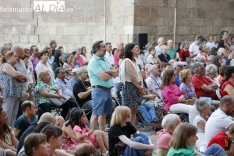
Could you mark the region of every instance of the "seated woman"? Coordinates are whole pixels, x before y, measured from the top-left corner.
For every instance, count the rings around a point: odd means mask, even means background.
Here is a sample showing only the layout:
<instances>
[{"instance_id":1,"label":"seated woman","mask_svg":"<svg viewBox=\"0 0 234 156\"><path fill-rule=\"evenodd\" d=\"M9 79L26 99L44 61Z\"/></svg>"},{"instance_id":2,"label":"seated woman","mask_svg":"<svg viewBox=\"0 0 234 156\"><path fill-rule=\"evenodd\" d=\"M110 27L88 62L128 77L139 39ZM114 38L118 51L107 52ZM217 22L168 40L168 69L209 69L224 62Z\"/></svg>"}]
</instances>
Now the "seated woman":
<instances>
[{"instance_id":1,"label":"seated woman","mask_svg":"<svg viewBox=\"0 0 234 156\"><path fill-rule=\"evenodd\" d=\"M196 100L196 107L199 113L194 119L193 121L193 125L197 127L197 132L196 134L198 138L196 142L196 148L199 150L197 151L204 152L206 150L205 135L205 126L207 119L208 121L208 116L211 112L210 106L209 105L206 101L202 100L198 100L197 102Z\"/></svg>"},{"instance_id":2,"label":"seated woman","mask_svg":"<svg viewBox=\"0 0 234 156\"><path fill-rule=\"evenodd\" d=\"M49 150L50 154L48 155L53 156L72 156L76 153L75 152L70 154L66 151L64 150L60 150L60 149L62 145L62 131L60 127L52 125L53 124L51 124L47 126L42 129L40 133L42 133L46 135L47 141L49 145L50 149Z\"/></svg>"},{"instance_id":3,"label":"seated woman","mask_svg":"<svg viewBox=\"0 0 234 156\"><path fill-rule=\"evenodd\" d=\"M170 149L167 155L168 156L173 156L178 155L182 156L183 155L190 156L199 155L197 156L201 156L203 155L194 149L194 148L197 138L196 134L197 130L197 128L193 125L185 122L178 125L173 133L171 140L169 144L171 148ZM224 150L217 144L214 144L206 150L203 154L205 155L222 156L226 156L226 154Z\"/></svg>"},{"instance_id":4,"label":"seated woman","mask_svg":"<svg viewBox=\"0 0 234 156\"><path fill-rule=\"evenodd\" d=\"M221 146L228 156L234 154L234 143L233 145L234 136L233 138L234 132L234 125L233 125L229 126L229 127L227 132L222 131L220 132L211 139L207 146L208 147L209 147L214 144L219 144Z\"/></svg>"},{"instance_id":5,"label":"seated woman","mask_svg":"<svg viewBox=\"0 0 234 156\"><path fill-rule=\"evenodd\" d=\"M67 73L67 79L70 79L72 76L72 71L75 67L73 63L72 64L73 60L74 57L72 53L68 53L70 54L66 54L68 55L66 56L64 61L66 62L64 64L63 67L66 71Z\"/></svg>"},{"instance_id":6,"label":"seated woman","mask_svg":"<svg viewBox=\"0 0 234 156\"><path fill-rule=\"evenodd\" d=\"M6 156L15 156L16 154L17 149L18 145L18 141L14 135L13 133L13 129L7 124L8 122L8 117L5 111L1 108L0 109L0 148L4 149L6 154Z\"/></svg>"},{"instance_id":7,"label":"seated woman","mask_svg":"<svg viewBox=\"0 0 234 156\"><path fill-rule=\"evenodd\" d=\"M61 149L66 150L74 150L76 151L76 155L89 154L93 153L97 150L96 149L92 143L90 142L77 143L80 141L80 138L77 137L73 130L72 124L76 122L75 121L71 119L72 114L74 110L79 110L74 108L70 111L70 116L68 121L66 122L65 123L62 127L63 134L62 135L63 140ZM90 134L92 132L91 130ZM70 121L72 120L73 122ZM76 140L76 144L75 142Z\"/></svg>"},{"instance_id":8,"label":"seated woman","mask_svg":"<svg viewBox=\"0 0 234 156\"><path fill-rule=\"evenodd\" d=\"M108 156L108 148L109 150L107 138L104 132L103 131L95 130L90 130L86 124L86 119L87 119L84 111L81 110L76 108L72 108L70 112L70 116L68 122L67 121L66 125L71 125L71 128L73 128L73 130L76 136L79 141L72 139L73 143L76 144L84 143L91 144L96 148L100 147L102 155L106 156L107 154Z\"/></svg>"},{"instance_id":9,"label":"seated woman","mask_svg":"<svg viewBox=\"0 0 234 156\"><path fill-rule=\"evenodd\" d=\"M61 67L63 67L62 53L61 50L55 50L55 54L53 63L52 64L52 68L55 73L56 68Z\"/></svg>"},{"instance_id":10,"label":"seated woman","mask_svg":"<svg viewBox=\"0 0 234 156\"><path fill-rule=\"evenodd\" d=\"M205 76L204 77L205 72L205 68L203 63L198 62L194 63L194 64L192 68L192 72L193 70L194 76L192 78L192 83L195 88L195 91L196 95L198 98L202 96L203 97L209 97L215 100L215 93L217 88L218 90L218 85L211 80Z\"/></svg>"},{"instance_id":11,"label":"seated woman","mask_svg":"<svg viewBox=\"0 0 234 156\"><path fill-rule=\"evenodd\" d=\"M211 64L207 65L205 69L205 73L206 77L212 81L213 81L213 83L217 84L219 86L217 82L217 74L218 70L217 66L214 65L214 64Z\"/></svg>"},{"instance_id":12,"label":"seated woman","mask_svg":"<svg viewBox=\"0 0 234 156\"><path fill-rule=\"evenodd\" d=\"M25 139L24 143L25 151L25 155L28 156L49 156L50 154L50 146L47 142L47 139L45 134L37 133L32 133L28 135Z\"/></svg>"},{"instance_id":13,"label":"seated woman","mask_svg":"<svg viewBox=\"0 0 234 156\"><path fill-rule=\"evenodd\" d=\"M220 89L220 93L222 97L226 95L228 95L233 96L234 94L234 66L230 66L226 69L225 73L225 77L224 75L225 79L224 78L223 83L221 85Z\"/></svg>"},{"instance_id":14,"label":"seated woman","mask_svg":"<svg viewBox=\"0 0 234 156\"><path fill-rule=\"evenodd\" d=\"M170 69L168 69L164 71L162 82L162 94L164 98L164 103L163 107L167 112L170 111L173 113L185 113L189 115L189 122L192 123L193 121L193 120L198 113L195 107L196 106L193 106L195 100L193 99L185 99L188 98L187 94L184 93L180 91L179 87L175 84L174 85L175 79L175 77L174 70Z\"/></svg>"},{"instance_id":15,"label":"seated woman","mask_svg":"<svg viewBox=\"0 0 234 156\"><path fill-rule=\"evenodd\" d=\"M222 84L224 79L224 75L226 70L229 66L230 65L222 65L219 69L219 76L217 78L217 83L220 87L221 85Z\"/></svg>"},{"instance_id":16,"label":"seated woman","mask_svg":"<svg viewBox=\"0 0 234 156\"><path fill-rule=\"evenodd\" d=\"M51 78L50 74L48 70L43 70L45 71L41 71L38 77L38 81L39 80L36 87L35 88L34 93L36 101L37 106L39 107L38 120L39 120L41 115L46 112L51 112L51 106L55 106L50 99L51 98L58 98L63 104L59 107L62 108L61 116L65 119L70 107L71 109L73 106L68 102L66 102L66 98L62 95L62 92L54 82L54 81L51 80Z\"/></svg>"},{"instance_id":17,"label":"seated woman","mask_svg":"<svg viewBox=\"0 0 234 156\"><path fill-rule=\"evenodd\" d=\"M129 108L125 106L117 106L113 114L112 115L111 121L111 125L110 129L108 133L109 148L109 152L111 156L117 156L121 154L121 156L140 155L151 155L155 148L153 144L149 144L149 140L147 135L144 133L140 133L135 127L131 125L130 120L131 122L131 112ZM133 140L130 139L132 134L134 138Z\"/></svg>"},{"instance_id":18,"label":"seated woman","mask_svg":"<svg viewBox=\"0 0 234 156\"><path fill-rule=\"evenodd\" d=\"M169 55L167 53L167 46L163 45L164 46L161 46L162 53L159 55L158 56L159 59L163 62L168 63L171 59Z\"/></svg>"}]
</instances>

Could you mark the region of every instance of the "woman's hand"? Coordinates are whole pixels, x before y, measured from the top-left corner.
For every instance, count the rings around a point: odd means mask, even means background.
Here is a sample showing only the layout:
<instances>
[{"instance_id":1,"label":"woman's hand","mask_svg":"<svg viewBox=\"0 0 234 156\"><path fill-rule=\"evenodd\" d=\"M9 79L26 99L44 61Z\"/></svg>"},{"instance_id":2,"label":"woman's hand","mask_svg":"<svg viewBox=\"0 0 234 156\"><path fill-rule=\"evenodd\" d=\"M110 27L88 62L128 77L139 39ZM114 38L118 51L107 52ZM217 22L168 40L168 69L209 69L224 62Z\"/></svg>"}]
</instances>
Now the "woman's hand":
<instances>
[{"instance_id":1,"label":"woman's hand","mask_svg":"<svg viewBox=\"0 0 234 156\"><path fill-rule=\"evenodd\" d=\"M94 129L92 129L87 132L89 136L90 135L94 132Z\"/></svg>"},{"instance_id":2,"label":"woman's hand","mask_svg":"<svg viewBox=\"0 0 234 156\"><path fill-rule=\"evenodd\" d=\"M150 94L149 96L149 100L155 100L156 96L157 95Z\"/></svg>"},{"instance_id":3,"label":"woman's hand","mask_svg":"<svg viewBox=\"0 0 234 156\"><path fill-rule=\"evenodd\" d=\"M185 96L183 95L182 94L179 98L179 102L183 103L185 100Z\"/></svg>"}]
</instances>

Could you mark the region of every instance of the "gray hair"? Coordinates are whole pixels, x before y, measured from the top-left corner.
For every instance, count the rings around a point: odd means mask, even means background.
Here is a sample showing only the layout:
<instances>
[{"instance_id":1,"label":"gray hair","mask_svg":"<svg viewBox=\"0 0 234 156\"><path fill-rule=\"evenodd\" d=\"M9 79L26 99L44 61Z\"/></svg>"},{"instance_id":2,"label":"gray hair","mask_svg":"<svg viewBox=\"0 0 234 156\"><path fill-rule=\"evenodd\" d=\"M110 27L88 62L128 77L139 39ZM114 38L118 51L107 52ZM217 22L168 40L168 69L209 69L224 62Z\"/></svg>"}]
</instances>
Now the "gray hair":
<instances>
[{"instance_id":1,"label":"gray hair","mask_svg":"<svg viewBox=\"0 0 234 156\"><path fill-rule=\"evenodd\" d=\"M7 47L5 46L0 46L0 53L2 54L3 51L7 49Z\"/></svg>"},{"instance_id":2,"label":"gray hair","mask_svg":"<svg viewBox=\"0 0 234 156\"><path fill-rule=\"evenodd\" d=\"M233 103L234 101L234 99L230 96L224 96L220 101L220 105L221 107L225 105L225 104L229 104L229 105Z\"/></svg>"},{"instance_id":3,"label":"gray hair","mask_svg":"<svg viewBox=\"0 0 234 156\"><path fill-rule=\"evenodd\" d=\"M62 67L57 67L55 70L55 75L57 78L58 73L59 74L61 70L66 70Z\"/></svg>"},{"instance_id":4,"label":"gray hair","mask_svg":"<svg viewBox=\"0 0 234 156\"><path fill-rule=\"evenodd\" d=\"M185 45L189 44L189 41L182 41L181 46L184 48Z\"/></svg>"},{"instance_id":5,"label":"gray hair","mask_svg":"<svg viewBox=\"0 0 234 156\"><path fill-rule=\"evenodd\" d=\"M158 43L159 43L163 40L165 39L163 37L159 37L158 39Z\"/></svg>"},{"instance_id":6,"label":"gray hair","mask_svg":"<svg viewBox=\"0 0 234 156\"><path fill-rule=\"evenodd\" d=\"M10 49L12 50L10 51L17 52L18 48L20 48L20 46L14 46Z\"/></svg>"},{"instance_id":7,"label":"gray hair","mask_svg":"<svg viewBox=\"0 0 234 156\"><path fill-rule=\"evenodd\" d=\"M88 70L87 69L86 67L78 67L80 68L75 68L77 69L73 72L72 73L73 76L78 75L84 71L84 70Z\"/></svg>"},{"instance_id":8,"label":"gray hair","mask_svg":"<svg viewBox=\"0 0 234 156\"><path fill-rule=\"evenodd\" d=\"M195 102L197 111L200 113L208 106L206 105L210 105L204 100L198 100Z\"/></svg>"},{"instance_id":9,"label":"gray hair","mask_svg":"<svg viewBox=\"0 0 234 156\"><path fill-rule=\"evenodd\" d=\"M234 45L231 45L230 48L231 53L234 49Z\"/></svg>"},{"instance_id":10,"label":"gray hair","mask_svg":"<svg viewBox=\"0 0 234 156\"><path fill-rule=\"evenodd\" d=\"M199 46L199 50L202 51L202 49L207 45L205 44L200 44Z\"/></svg>"},{"instance_id":11,"label":"gray hair","mask_svg":"<svg viewBox=\"0 0 234 156\"><path fill-rule=\"evenodd\" d=\"M200 62L195 62L192 68L192 71L194 74L197 73L198 69L199 71L202 65L204 65Z\"/></svg>"},{"instance_id":12,"label":"gray hair","mask_svg":"<svg viewBox=\"0 0 234 156\"><path fill-rule=\"evenodd\" d=\"M168 127L172 125L176 126L176 120L180 120L180 117L176 114L167 114L163 119L161 124L163 129L168 129Z\"/></svg>"},{"instance_id":13,"label":"gray hair","mask_svg":"<svg viewBox=\"0 0 234 156\"><path fill-rule=\"evenodd\" d=\"M201 62L206 59L205 58L205 57L201 55L199 55L198 57L197 55L196 61ZM202 59L203 59L203 60L202 61Z\"/></svg>"},{"instance_id":14,"label":"gray hair","mask_svg":"<svg viewBox=\"0 0 234 156\"><path fill-rule=\"evenodd\" d=\"M218 70L217 66L213 64L210 64L206 66L205 71L206 69L205 75L208 75L212 73L216 73Z\"/></svg>"}]
</instances>

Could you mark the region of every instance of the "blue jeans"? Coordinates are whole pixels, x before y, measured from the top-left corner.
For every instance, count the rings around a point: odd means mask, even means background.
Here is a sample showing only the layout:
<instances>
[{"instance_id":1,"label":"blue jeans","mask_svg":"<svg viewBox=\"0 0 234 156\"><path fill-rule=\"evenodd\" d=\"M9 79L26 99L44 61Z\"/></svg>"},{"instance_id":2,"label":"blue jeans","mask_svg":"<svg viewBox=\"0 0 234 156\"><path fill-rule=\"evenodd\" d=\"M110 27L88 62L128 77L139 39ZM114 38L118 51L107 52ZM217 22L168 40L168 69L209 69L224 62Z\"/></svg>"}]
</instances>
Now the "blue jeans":
<instances>
[{"instance_id":1,"label":"blue jeans","mask_svg":"<svg viewBox=\"0 0 234 156\"><path fill-rule=\"evenodd\" d=\"M202 154L206 155L221 156L226 156L226 153L220 145L216 144L212 144L209 148L207 148L205 152Z\"/></svg>"},{"instance_id":2,"label":"blue jeans","mask_svg":"<svg viewBox=\"0 0 234 156\"><path fill-rule=\"evenodd\" d=\"M156 119L157 119L155 112L155 110L154 105L147 103L146 103L143 105L138 106L138 110L142 115L145 121L149 124L150 124L150 122Z\"/></svg>"},{"instance_id":3,"label":"blue jeans","mask_svg":"<svg viewBox=\"0 0 234 156\"><path fill-rule=\"evenodd\" d=\"M128 146L127 146L125 150L124 151L120 156L144 156L144 153L147 151L145 150L134 149ZM142 131L137 137L132 140L134 142L138 142L144 144L149 144L149 142L148 137L146 133L142 133Z\"/></svg>"}]
</instances>

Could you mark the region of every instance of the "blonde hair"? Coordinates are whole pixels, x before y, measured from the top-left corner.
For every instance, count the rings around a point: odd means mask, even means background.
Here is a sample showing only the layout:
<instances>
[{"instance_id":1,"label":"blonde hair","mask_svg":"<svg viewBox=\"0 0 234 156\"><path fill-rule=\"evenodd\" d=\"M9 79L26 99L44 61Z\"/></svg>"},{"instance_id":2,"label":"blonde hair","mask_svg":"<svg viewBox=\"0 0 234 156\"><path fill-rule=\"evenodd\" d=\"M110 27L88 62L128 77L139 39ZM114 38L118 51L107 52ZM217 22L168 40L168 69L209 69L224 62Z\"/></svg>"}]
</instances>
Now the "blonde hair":
<instances>
[{"instance_id":1,"label":"blonde hair","mask_svg":"<svg viewBox=\"0 0 234 156\"><path fill-rule=\"evenodd\" d=\"M49 73L50 74L49 70L44 70L40 72L38 78L39 81L43 81L43 78L46 73Z\"/></svg>"},{"instance_id":2,"label":"blonde hair","mask_svg":"<svg viewBox=\"0 0 234 156\"><path fill-rule=\"evenodd\" d=\"M6 56L2 56L0 61L0 65L2 65L2 64L7 62L9 59L15 52L11 51L9 51L4 55Z\"/></svg>"},{"instance_id":3,"label":"blonde hair","mask_svg":"<svg viewBox=\"0 0 234 156\"><path fill-rule=\"evenodd\" d=\"M183 69L179 74L181 82L185 83L185 81L188 75L192 73L191 70L192 69Z\"/></svg>"},{"instance_id":4,"label":"blonde hair","mask_svg":"<svg viewBox=\"0 0 234 156\"><path fill-rule=\"evenodd\" d=\"M175 149L176 150L180 148L187 148L186 143L188 138L192 136L196 135L197 129L194 125L184 122L186 123L182 123L178 125L173 133L173 135L170 141L169 145Z\"/></svg>"},{"instance_id":5,"label":"blonde hair","mask_svg":"<svg viewBox=\"0 0 234 156\"><path fill-rule=\"evenodd\" d=\"M110 121L111 126L118 124L122 127L126 125L126 121L125 123L126 118L128 118L131 114L131 113L130 109L126 106L117 106L114 111L111 118L111 123Z\"/></svg>"}]
</instances>

